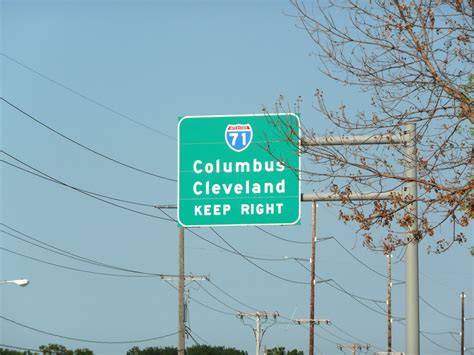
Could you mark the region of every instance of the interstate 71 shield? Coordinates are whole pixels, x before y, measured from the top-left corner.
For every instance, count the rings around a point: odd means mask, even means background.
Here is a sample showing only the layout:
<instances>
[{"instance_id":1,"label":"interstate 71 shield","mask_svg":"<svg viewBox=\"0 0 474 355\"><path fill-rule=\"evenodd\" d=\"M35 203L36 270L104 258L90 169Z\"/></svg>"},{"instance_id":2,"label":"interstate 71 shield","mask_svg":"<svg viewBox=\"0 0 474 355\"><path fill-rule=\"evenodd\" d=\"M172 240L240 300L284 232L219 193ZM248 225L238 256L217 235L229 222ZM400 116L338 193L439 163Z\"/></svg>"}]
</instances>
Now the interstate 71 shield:
<instances>
[{"instance_id":1,"label":"interstate 71 shield","mask_svg":"<svg viewBox=\"0 0 474 355\"><path fill-rule=\"evenodd\" d=\"M233 150L237 152L241 152L247 148L250 144L252 140L253 134L251 125L247 123L248 124L230 124L226 127L225 134L225 139L228 146Z\"/></svg>"}]
</instances>

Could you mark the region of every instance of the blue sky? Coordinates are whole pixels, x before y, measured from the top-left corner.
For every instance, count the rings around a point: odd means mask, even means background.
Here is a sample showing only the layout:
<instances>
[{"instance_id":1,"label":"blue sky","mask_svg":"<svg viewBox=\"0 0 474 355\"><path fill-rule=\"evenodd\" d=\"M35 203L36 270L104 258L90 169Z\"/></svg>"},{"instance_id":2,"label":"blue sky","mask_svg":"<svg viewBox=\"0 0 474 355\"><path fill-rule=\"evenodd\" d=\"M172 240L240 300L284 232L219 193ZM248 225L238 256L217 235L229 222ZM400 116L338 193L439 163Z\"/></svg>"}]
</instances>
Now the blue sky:
<instances>
[{"instance_id":1,"label":"blue sky","mask_svg":"<svg viewBox=\"0 0 474 355\"><path fill-rule=\"evenodd\" d=\"M313 92L321 87L335 107L340 103L368 105L367 97L354 89L339 86L319 73L313 45L291 16L293 9L287 1L0 1L1 39L0 73L1 96L47 125L88 147L137 168L174 179L176 175L176 128L178 115L261 113L262 104L270 108L281 94L292 104L302 96L301 112L303 123L321 134L331 128L313 108ZM74 268L103 273L125 273L58 256L2 232L0 279L29 278L32 284L25 289L9 285L0 287L1 315L29 327L71 338L112 342L146 339L173 333L177 330L177 294L174 288L157 278L118 277L85 273L41 263L11 252ZM124 210L1 163L1 223L58 248L111 265L154 273L175 274L177 270L177 229L175 223ZM212 283L189 285L189 326L198 341L255 351L250 319L243 324L235 315L237 311L276 311L288 318L308 318L309 286L283 281L257 268L245 260L187 232L186 237L186 273L210 275ZM337 219L338 207L320 204L318 210L318 237L337 237L318 243L316 269L321 279L332 279L352 294L370 299L353 298L324 283L316 288L316 317L333 320L334 326L316 328L316 346L321 353L337 353L336 344L358 341L385 349L386 330L385 304L386 280L359 263L353 256L379 272L385 274L386 258L363 248L353 226L345 226ZM176 203L176 184L115 164L56 135L3 102L1 103L1 147L8 154L65 183L101 194L152 205ZM421 338L422 354L446 354L436 343L449 349L458 349L457 335L460 315L459 292L467 292L466 317L472 317L473 263L467 245L455 246L443 255L426 255L424 242L420 247L420 295L435 309L420 301L421 330L434 333ZM218 228L223 238L243 254L266 259L310 258L309 244L285 242L252 227ZM132 347L176 345L176 336L135 344L99 344L52 337L4 320L0 322L0 343L31 348L53 341L72 348L89 347L99 354L123 354ZM308 331L304 327L285 323L282 318L266 332L262 344L307 350ZM261 267L284 278L307 283L309 262L289 260L253 260ZM310 241L310 204L302 205L302 225L264 229L294 242ZM404 285L397 285L393 291L393 315L404 317ZM394 322L394 349L404 349L404 326ZM207 240L228 249L227 245L207 228L194 231ZM157 209L128 205L132 209L164 218ZM404 261L394 263L394 277L404 279ZM467 346L472 346L472 321L466 323ZM2 160L21 165L2 153ZM22 236L3 225L1 229L17 236ZM450 226L443 226L442 233L450 233ZM238 303L220 290L243 302Z\"/></svg>"}]
</instances>

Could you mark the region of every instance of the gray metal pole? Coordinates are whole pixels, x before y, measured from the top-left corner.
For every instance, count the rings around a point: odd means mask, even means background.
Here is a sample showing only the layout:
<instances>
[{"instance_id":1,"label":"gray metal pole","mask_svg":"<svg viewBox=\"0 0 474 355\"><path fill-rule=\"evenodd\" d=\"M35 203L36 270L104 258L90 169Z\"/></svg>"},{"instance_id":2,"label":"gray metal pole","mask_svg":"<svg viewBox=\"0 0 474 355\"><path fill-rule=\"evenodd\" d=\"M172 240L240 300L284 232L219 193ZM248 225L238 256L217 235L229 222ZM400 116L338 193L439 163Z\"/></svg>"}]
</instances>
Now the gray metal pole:
<instances>
[{"instance_id":1,"label":"gray metal pole","mask_svg":"<svg viewBox=\"0 0 474 355\"><path fill-rule=\"evenodd\" d=\"M465 340L464 331L465 313L464 306L465 293L463 291L461 294L461 333L460 331L461 337L461 349L460 354L463 355L464 355L465 351L465 347L464 344Z\"/></svg>"},{"instance_id":2,"label":"gray metal pole","mask_svg":"<svg viewBox=\"0 0 474 355\"><path fill-rule=\"evenodd\" d=\"M419 276L418 253L418 240L413 240L407 245L406 256L406 355L420 355L420 349L419 314ZM417 177L417 162L416 137L416 128L415 124L407 124L407 131L408 139L406 145L406 158L405 177L411 180L406 185L406 194L411 196L414 202L408 207L408 211L412 216L414 220L408 230L409 233L414 232L418 229L417 214L417 185L416 181Z\"/></svg>"},{"instance_id":3,"label":"gray metal pole","mask_svg":"<svg viewBox=\"0 0 474 355\"><path fill-rule=\"evenodd\" d=\"M185 336L184 313L184 285L185 281L184 258L184 228L180 226L179 231L179 272L178 295L178 326L179 330L178 337L178 355L185 355Z\"/></svg>"},{"instance_id":4,"label":"gray metal pole","mask_svg":"<svg viewBox=\"0 0 474 355\"><path fill-rule=\"evenodd\" d=\"M387 269L388 278L387 283L388 281L387 288L387 309L388 333L388 337L387 352L392 352L392 316L391 289L392 285L391 266L391 250L387 255Z\"/></svg>"},{"instance_id":5,"label":"gray metal pole","mask_svg":"<svg viewBox=\"0 0 474 355\"><path fill-rule=\"evenodd\" d=\"M260 349L261 331L260 315L261 314L257 313L256 318L256 335L255 333L256 339L256 355L259 355L260 353Z\"/></svg>"},{"instance_id":6,"label":"gray metal pole","mask_svg":"<svg viewBox=\"0 0 474 355\"><path fill-rule=\"evenodd\" d=\"M308 355L314 355L314 330L315 322L314 324L315 293L315 272L316 240L317 237L316 232L316 211L317 205L316 201L313 201L312 206L312 233L311 248L312 252L311 257L310 285L310 312L309 335L309 351Z\"/></svg>"}]
</instances>

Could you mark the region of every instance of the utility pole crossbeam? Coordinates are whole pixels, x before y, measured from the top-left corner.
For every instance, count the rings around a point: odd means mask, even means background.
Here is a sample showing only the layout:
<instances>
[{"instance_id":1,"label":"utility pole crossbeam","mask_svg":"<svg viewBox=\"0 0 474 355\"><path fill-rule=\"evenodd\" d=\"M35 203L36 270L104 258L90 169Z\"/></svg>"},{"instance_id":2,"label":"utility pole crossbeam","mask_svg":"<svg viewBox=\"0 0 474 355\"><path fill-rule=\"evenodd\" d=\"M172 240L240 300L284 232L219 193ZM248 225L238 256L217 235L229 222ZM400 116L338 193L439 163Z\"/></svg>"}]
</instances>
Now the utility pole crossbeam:
<instances>
[{"instance_id":1,"label":"utility pole crossbeam","mask_svg":"<svg viewBox=\"0 0 474 355\"><path fill-rule=\"evenodd\" d=\"M210 281L210 277L208 276L202 276L188 275L184 275L185 282L186 281L194 282L193 281L199 282L206 281ZM168 276L164 275L159 277L163 281L179 281L180 276Z\"/></svg>"},{"instance_id":2,"label":"utility pole crossbeam","mask_svg":"<svg viewBox=\"0 0 474 355\"><path fill-rule=\"evenodd\" d=\"M256 323L256 327L254 330L255 337L256 341L256 355L260 355L261 341L262 338L265 331L265 329L262 333L262 329L261 327L262 325L261 320L263 319L267 319L271 316L275 321L278 316L279 316L279 312L274 312L270 313L266 312L246 313L240 312L236 315L241 319L245 317L255 317Z\"/></svg>"},{"instance_id":3,"label":"utility pole crossbeam","mask_svg":"<svg viewBox=\"0 0 474 355\"><path fill-rule=\"evenodd\" d=\"M330 325L331 323L331 321L326 319L297 319L292 321L297 324L310 324L308 323L319 325L323 324Z\"/></svg>"},{"instance_id":4,"label":"utility pole crossbeam","mask_svg":"<svg viewBox=\"0 0 474 355\"><path fill-rule=\"evenodd\" d=\"M368 352L370 345L366 344L367 345L363 345L356 343L352 343L354 344L346 345L337 345L337 348L342 351L345 349L349 349L353 352L351 352L352 355L356 355L357 353L357 351L367 350Z\"/></svg>"}]
</instances>

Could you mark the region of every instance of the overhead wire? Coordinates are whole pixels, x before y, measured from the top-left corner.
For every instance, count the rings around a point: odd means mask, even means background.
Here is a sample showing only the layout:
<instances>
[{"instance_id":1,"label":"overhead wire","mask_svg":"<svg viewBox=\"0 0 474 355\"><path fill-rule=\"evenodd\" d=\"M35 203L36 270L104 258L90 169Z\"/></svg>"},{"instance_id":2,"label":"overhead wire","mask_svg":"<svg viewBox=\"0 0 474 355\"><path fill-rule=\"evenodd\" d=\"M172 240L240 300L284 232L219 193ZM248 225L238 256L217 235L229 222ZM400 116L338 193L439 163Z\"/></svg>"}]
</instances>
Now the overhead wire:
<instances>
[{"instance_id":1,"label":"overhead wire","mask_svg":"<svg viewBox=\"0 0 474 355\"><path fill-rule=\"evenodd\" d=\"M462 319L458 317L454 317L447 314L443 312L436 307L431 304L427 301L421 296L420 295L420 300L424 303L429 307L441 315L442 315L447 318L459 321Z\"/></svg>"},{"instance_id":2,"label":"overhead wire","mask_svg":"<svg viewBox=\"0 0 474 355\"><path fill-rule=\"evenodd\" d=\"M274 238L287 242L297 244L311 244L311 242L303 241L298 241L287 239L270 232L258 226L255 226L255 228L268 235Z\"/></svg>"},{"instance_id":3,"label":"overhead wire","mask_svg":"<svg viewBox=\"0 0 474 355\"><path fill-rule=\"evenodd\" d=\"M29 66L23 63L9 55L5 53L0 51L0 55L6 58L27 70L32 72L46 80L76 95L87 101L88 101L118 116L122 118L132 122L142 127L159 134L170 139L175 140L177 139L163 132L144 123L137 120L114 109L76 90L69 87Z\"/></svg>"},{"instance_id":4,"label":"overhead wire","mask_svg":"<svg viewBox=\"0 0 474 355\"><path fill-rule=\"evenodd\" d=\"M262 267L254 262L249 258L247 257L235 248L220 235L215 229L215 228L211 227L210 229L227 245L248 262L262 271L270 275L283 281L290 282L288 283L307 285L310 283L306 282L305 282L289 279L276 274Z\"/></svg>"},{"instance_id":5,"label":"overhead wire","mask_svg":"<svg viewBox=\"0 0 474 355\"><path fill-rule=\"evenodd\" d=\"M195 336L204 343L208 345L210 345L210 343L204 339L188 326L187 329Z\"/></svg>"},{"instance_id":6,"label":"overhead wire","mask_svg":"<svg viewBox=\"0 0 474 355\"><path fill-rule=\"evenodd\" d=\"M146 342L152 341L169 337L175 335L179 333L178 331L154 337L147 338L141 339L127 340L109 341L105 340L87 339L81 338L62 335L47 331L34 327L24 324L14 320L0 314L0 318L6 321L16 325L30 330L39 333L63 339L71 340L80 342L100 344L130 344Z\"/></svg>"},{"instance_id":7,"label":"overhead wire","mask_svg":"<svg viewBox=\"0 0 474 355\"><path fill-rule=\"evenodd\" d=\"M201 235L196 232L192 229L186 227L185 229L190 233L195 236L207 243L216 247L226 252L240 256L244 255L246 257L250 259L256 260L273 262L274 261L286 261L291 260L286 257L274 258L261 257L248 255L246 254L242 254L237 251L232 250L222 246L205 238ZM165 211L165 209L158 206L154 206L159 210L168 218L175 222L178 222L177 219L173 218L170 214Z\"/></svg>"},{"instance_id":8,"label":"overhead wire","mask_svg":"<svg viewBox=\"0 0 474 355\"><path fill-rule=\"evenodd\" d=\"M233 311L237 314L241 311L237 309L220 300L220 299L215 296L209 291L203 286L205 285L201 285L200 289L201 289L212 298L225 307Z\"/></svg>"},{"instance_id":9,"label":"overhead wire","mask_svg":"<svg viewBox=\"0 0 474 355\"><path fill-rule=\"evenodd\" d=\"M342 287L342 285L338 283L338 282L331 278L322 280L324 279L318 278L321 280L316 282L321 284L324 280L325 282L323 283L327 283L327 285L349 296L365 307L377 313L381 314L386 315L386 313L381 312L371 307L364 304L357 300L358 299L374 302L375 304L380 303L386 303L386 301L374 299L358 295L348 291ZM311 270L303 264L298 260L294 260L309 272ZM336 285L332 285L331 282L335 284Z\"/></svg>"},{"instance_id":10,"label":"overhead wire","mask_svg":"<svg viewBox=\"0 0 474 355\"><path fill-rule=\"evenodd\" d=\"M4 250L33 260L45 263L55 266L69 269L77 271L97 274L110 276L127 277L131 277L131 275L124 275L104 273L100 273L87 270L82 270L80 269L67 267L65 266L47 262L22 254L9 250ZM366 298L352 294L343 289L341 285L337 284L340 288L336 288L352 297L363 299L375 302L382 302L380 301ZM341 243L334 238L338 244L342 247L358 261L369 269L378 274L385 277L384 275L371 268L361 261L340 244ZM42 172L39 172L45 176L34 174L40 177L46 176L48 180L60 183L69 187L68 185L53 178ZM451 317L438 310L424 299L422 300L439 313L450 318L458 319L460 318ZM252 257L260 260L271 260L273 261L287 259L285 258L260 258ZM20 161L6 152L1 151L12 158L33 169L37 171L36 169L21 161ZM377 311L362 303L361 304L365 307L371 309L371 310L381 314L385 314ZM224 250L232 252L226 248L221 247L216 244L211 242L211 244L219 247ZM241 256L246 257L235 249L233 253ZM10 165L12 165L10 162L2 161ZM156 207L153 205L147 205L147 207ZM231 247L231 245L224 240L225 243ZM270 273L274 276L281 278L277 275ZM33 172L23 169L27 172L31 173ZM157 276L155 275L148 275L144 277L151 276ZM102 195L102 196L110 198L109 196ZM288 279L284 279L285 281L289 281ZM120 201L125 202L125 199ZM13 165L16 167L22 169L15 165ZM335 286L329 285L333 288ZM200 236L204 240L208 241ZM214 230L215 234L217 232ZM291 280L290 282L295 281Z\"/></svg>"},{"instance_id":11,"label":"overhead wire","mask_svg":"<svg viewBox=\"0 0 474 355\"><path fill-rule=\"evenodd\" d=\"M338 240L334 238L338 244L360 263L375 273L376 273L381 276L386 277L386 276L373 269L369 266L364 263L354 255L345 248ZM283 280L295 283L301 283L303 282L299 282L280 277L260 267L256 264L252 262L249 260L247 260L255 266L271 275L279 278ZM427 301L420 297L424 303L426 303L428 306L444 316L445 316L452 319L459 320L459 318L453 317L446 314L440 311L435 307L427 302ZM239 255L247 259L247 256L245 256L237 250L224 240L223 240L226 244L230 246L235 252L233 253ZM306 244L311 242L301 242L293 241L278 237L279 238L277 239L282 239L289 242L294 242L300 244ZM276 238L277 236L262 229L258 227L256 228L259 229L266 233L266 234L271 235ZM276 259L256 258L254 259L265 260L283 260L281 259ZM135 203L133 202L127 201L119 199L115 199L121 202L122 202ZM154 207L151 205L139 204L141 205L149 207ZM103 197L114 199L114 198L109 197L104 195L100 195ZM63 183L63 185L73 188L73 187ZM50 181L55 181L55 179L51 177ZM2 98L6 103L10 104L9 102ZM29 116L29 115L24 112L20 110L20 112L21 112ZM145 172L138 169L133 169L138 171ZM125 164L125 166L132 168L134 167L132 167ZM162 176L158 176L154 174L150 174L153 175L163 178ZM175 181L175 180L170 179L166 178L164 179ZM62 136L67 139L69 138L60 134ZM366 300L375 301L370 299L369 299L365 298ZM99 195L101 194L92 193L91 194ZM346 293L350 295L347 291L343 291ZM120 276L118 275L109 275L112 276ZM224 250L229 251L229 250L225 248ZM358 298L365 299L363 298L359 296ZM13 106L11 105L12 107L16 108L13 104ZM40 261L37 259L32 258L35 260ZM6 162L6 163L11 165L10 163ZM307 284L305 281L303 284ZM219 247L222 249L221 245ZM116 161L112 159L113 161L118 162ZM215 230L213 230L216 234ZM219 234L218 235L222 238ZM100 152L99 155L101 155Z\"/></svg>"},{"instance_id":12,"label":"overhead wire","mask_svg":"<svg viewBox=\"0 0 474 355\"><path fill-rule=\"evenodd\" d=\"M351 343L354 341L340 336L331 332L328 328L332 327L335 324L332 324L328 327L320 327L318 328L326 333L331 335L338 339L346 342L346 341ZM357 341L361 343L369 344L368 342L364 341L353 336L346 332L344 332L344 333ZM383 351L383 349L382 348L377 346L377 345L370 344L370 346L376 349ZM340 330L340 328L337 329Z\"/></svg>"},{"instance_id":13,"label":"overhead wire","mask_svg":"<svg viewBox=\"0 0 474 355\"><path fill-rule=\"evenodd\" d=\"M459 351L460 350L448 348L434 341L425 334L422 332L420 332L421 336L428 340L431 343L446 351L458 353Z\"/></svg>"},{"instance_id":14,"label":"overhead wire","mask_svg":"<svg viewBox=\"0 0 474 355\"><path fill-rule=\"evenodd\" d=\"M236 302L250 309L255 311L259 311L258 309L243 302L239 300L226 291L224 290L211 280L208 282L221 292Z\"/></svg>"},{"instance_id":15,"label":"overhead wire","mask_svg":"<svg viewBox=\"0 0 474 355\"><path fill-rule=\"evenodd\" d=\"M10 349L21 350L31 352L43 353L46 352L42 350L16 346L4 344L0 344L0 347L2 347ZM59 354L57 355L61 355L63 354L62 352L54 351L49 351L48 349L48 354L54 355ZM2 353L1 350L0 353Z\"/></svg>"},{"instance_id":16,"label":"overhead wire","mask_svg":"<svg viewBox=\"0 0 474 355\"><path fill-rule=\"evenodd\" d=\"M47 261L14 251L0 246L0 250L31 260L44 264L60 268L78 272L93 274L105 276L117 277L130 278L143 278L158 277L153 275L141 275L121 274L117 274L93 271L72 267Z\"/></svg>"},{"instance_id":17,"label":"overhead wire","mask_svg":"<svg viewBox=\"0 0 474 355\"><path fill-rule=\"evenodd\" d=\"M234 297L230 297L228 292L224 290L213 282L209 282L219 290L237 302L253 310L258 311L258 309L242 302ZM214 295L211 294L205 287L201 285L200 289L204 290L207 294L224 306L234 311L238 312L238 310L230 306L224 302L220 300ZM332 323L335 327L337 329L343 333L356 340L361 342L365 342L364 341L350 334ZM280 314L279 317L287 320L290 322L275 322L281 324L293 324L292 319ZM211 309L220 313L225 313L233 315L227 312L222 312L216 309L210 308ZM383 350L379 347L374 345L374 348L381 350ZM338 337L340 340L341 338L334 334L331 335ZM203 305L207 308L209 308L207 305ZM194 298L193 301L197 301ZM173 286L175 289L177 287ZM343 339L346 340L348 339Z\"/></svg>"},{"instance_id":18,"label":"overhead wire","mask_svg":"<svg viewBox=\"0 0 474 355\"><path fill-rule=\"evenodd\" d=\"M31 244L43 249L60 255L66 257L86 263L93 265L116 270L123 271L131 273L138 274L153 276L163 276L164 274L149 272L127 268L117 266L105 263L92 259L84 257L75 253L70 252L64 249L59 248L51 244L42 241L18 230L0 221L0 225L5 227L26 238L34 241L42 245L37 244L24 239L6 231L0 229L0 233L1 232L21 241Z\"/></svg>"},{"instance_id":19,"label":"overhead wire","mask_svg":"<svg viewBox=\"0 0 474 355\"><path fill-rule=\"evenodd\" d=\"M89 147L69 137L48 125L44 123L30 114L20 108L8 100L3 97L0 97L0 101L1 100L13 108L38 124L59 136L76 145L98 156L122 166L141 173L158 178L164 180L175 182L178 180L168 177L144 170L118 160Z\"/></svg>"},{"instance_id":20,"label":"overhead wire","mask_svg":"<svg viewBox=\"0 0 474 355\"><path fill-rule=\"evenodd\" d=\"M107 204L130 212L149 217L162 220L170 221L169 219L161 217L148 213L136 210L119 204L114 202L109 201L99 196L99 194L94 193L83 190L80 189L56 179L37 169L1 149L0 152L8 156L18 162L37 172L35 173L5 160L0 159L0 163L1 162L15 168L23 171L30 174L58 184L83 194Z\"/></svg>"},{"instance_id":21,"label":"overhead wire","mask_svg":"<svg viewBox=\"0 0 474 355\"><path fill-rule=\"evenodd\" d=\"M367 342L361 339L354 336L343 329L336 324L332 323L331 322L331 326L335 327L338 330L344 334L348 336L356 341L360 342L361 343L366 343L367 345ZM384 350L383 349L375 345L372 346L375 348L380 350Z\"/></svg>"},{"instance_id":22,"label":"overhead wire","mask_svg":"<svg viewBox=\"0 0 474 355\"><path fill-rule=\"evenodd\" d=\"M197 346L200 346L200 344L193 336L191 330L188 326L185 326L185 334L193 340Z\"/></svg>"},{"instance_id":23,"label":"overhead wire","mask_svg":"<svg viewBox=\"0 0 474 355\"><path fill-rule=\"evenodd\" d=\"M344 246L336 237L332 237L331 237L325 239L332 239L347 253L355 260L369 270L378 275L386 279L387 279L387 275L384 274L376 270L364 262L353 253ZM443 312L433 305L429 303L426 299L420 296L420 300L432 309L438 313L450 319L456 320L460 320L460 318L451 316ZM293 242L293 241L283 238L273 233L263 230L265 229L257 228L267 234L282 240ZM393 278L392 278L393 281L401 283L405 281ZM302 264L297 260L296 260L299 264L309 271L309 269ZM361 298L363 297L358 297Z\"/></svg>"},{"instance_id":24,"label":"overhead wire","mask_svg":"<svg viewBox=\"0 0 474 355\"><path fill-rule=\"evenodd\" d=\"M247 256L241 253L236 249L231 246L222 236L215 231L215 229L211 228L225 243L234 249L233 253L239 255L243 257L248 261L263 271L283 280L295 283L300 283L300 282L284 278L271 272L248 260L251 258L260 260L273 261L284 260L288 258L265 258L253 257ZM80 191L80 189L73 187L46 174L7 153L3 151L1 151L13 159L20 162L26 166L38 172L43 175L49 179L76 190ZM334 238L338 244L359 262L372 271L380 275L385 277L386 276L378 272L364 263L344 247L338 240ZM345 293L352 297L378 302L378 301L366 298L352 294L343 289L342 286L338 285L340 288L339 290ZM190 231L195 235L202 239L211 244L227 251L232 252L232 251L219 245L207 240L193 231ZM450 317L436 309L430 304L423 299L423 301L431 307L447 317L453 318L455 317ZM375 310L364 304L364 307L368 307L374 311L379 312ZM157 218L161 218L162 217L154 216ZM335 286L329 285L333 288ZM6 163L11 165L10 163L6 162ZM111 274L114 276L119 276Z\"/></svg>"},{"instance_id":25,"label":"overhead wire","mask_svg":"<svg viewBox=\"0 0 474 355\"><path fill-rule=\"evenodd\" d=\"M194 298L195 297L188 296L189 299L198 304L208 309L218 313L235 317L235 314L215 308L204 303ZM178 288L167 280L164 280L168 285L176 290L178 290Z\"/></svg>"},{"instance_id":26,"label":"overhead wire","mask_svg":"<svg viewBox=\"0 0 474 355\"><path fill-rule=\"evenodd\" d=\"M366 298L367 297L358 296L345 290L342 286L335 281L331 280L337 285L335 286L328 283L329 286L338 290L348 295L356 301L365 307L372 311L385 316L387 314L384 312L380 312L380 311L369 306L359 300L358 298L374 302L385 303L385 301ZM249 260L242 254L237 250L230 245L214 228L210 228L214 233L230 247L234 249L236 253L258 268L262 270L262 269L259 265L254 263L250 260ZM267 270L263 272L274 274L272 275L278 278L282 278L278 275L276 275ZM164 211L161 211L166 215L171 218L169 214ZM290 282L298 282L299 281L290 280ZM288 279L284 279L285 281L289 281ZM304 284L309 284L308 282ZM397 316L393 318L398 318Z\"/></svg>"},{"instance_id":27,"label":"overhead wire","mask_svg":"<svg viewBox=\"0 0 474 355\"><path fill-rule=\"evenodd\" d=\"M344 250L353 258L359 263L369 270L378 275L386 279L388 278L388 276L376 270L363 261L351 252L338 240L334 236L333 240ZM397 280L399 279L392 278L393 281L400 282L404 282L401 280Z\"/></svg>"}]
</instances>

